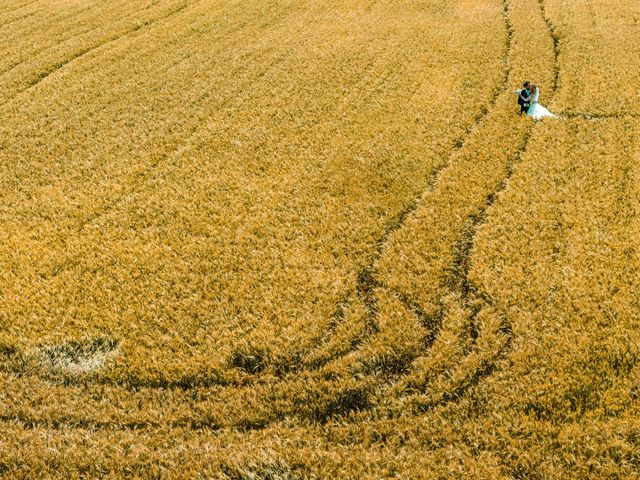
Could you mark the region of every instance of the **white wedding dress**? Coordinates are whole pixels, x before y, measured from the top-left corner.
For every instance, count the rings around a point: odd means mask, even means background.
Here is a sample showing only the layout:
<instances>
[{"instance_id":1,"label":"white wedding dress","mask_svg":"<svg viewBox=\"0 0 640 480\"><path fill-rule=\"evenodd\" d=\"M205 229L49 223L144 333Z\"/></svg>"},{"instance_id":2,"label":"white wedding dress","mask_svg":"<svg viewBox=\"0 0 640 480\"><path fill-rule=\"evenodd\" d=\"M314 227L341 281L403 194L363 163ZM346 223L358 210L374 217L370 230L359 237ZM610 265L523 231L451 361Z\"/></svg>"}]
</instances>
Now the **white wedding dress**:
<instances>
[{"instance_id":1,"label":"white wedding dress","mask_svg":"<svg viewBox=\"0 0 640 480\"><path fill-rule=\"evenodd\" d=\"M532 100L532 102L527 112L527 116L530 116L537 120L547 117L557 118L557 116L552 113L538 102L539 96L539 89L540 88L536 87Z\"/></svg>"}]
</instances>

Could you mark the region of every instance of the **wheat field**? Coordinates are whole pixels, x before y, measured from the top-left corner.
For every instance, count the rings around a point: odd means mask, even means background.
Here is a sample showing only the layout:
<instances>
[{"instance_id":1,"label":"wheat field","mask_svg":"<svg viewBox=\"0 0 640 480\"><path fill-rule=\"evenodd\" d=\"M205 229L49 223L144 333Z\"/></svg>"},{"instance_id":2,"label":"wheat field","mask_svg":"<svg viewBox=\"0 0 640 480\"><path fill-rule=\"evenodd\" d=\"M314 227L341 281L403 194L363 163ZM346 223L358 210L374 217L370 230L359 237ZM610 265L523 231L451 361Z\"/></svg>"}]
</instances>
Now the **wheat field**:
<instances>
[{"instance_id":1,"label":"wheat field","mask_svg":"<svg viewBox=\"0 0 640 480\"><path fill-rule=\"evenodd\" d=\"M441 479L640 479L640 88L640 1L625 0L0 0L0 271L0 478ZM541 87L541 102L560 117L536 122L519 116L514 91L528 78Z\"/></svg>"}]
</instances>

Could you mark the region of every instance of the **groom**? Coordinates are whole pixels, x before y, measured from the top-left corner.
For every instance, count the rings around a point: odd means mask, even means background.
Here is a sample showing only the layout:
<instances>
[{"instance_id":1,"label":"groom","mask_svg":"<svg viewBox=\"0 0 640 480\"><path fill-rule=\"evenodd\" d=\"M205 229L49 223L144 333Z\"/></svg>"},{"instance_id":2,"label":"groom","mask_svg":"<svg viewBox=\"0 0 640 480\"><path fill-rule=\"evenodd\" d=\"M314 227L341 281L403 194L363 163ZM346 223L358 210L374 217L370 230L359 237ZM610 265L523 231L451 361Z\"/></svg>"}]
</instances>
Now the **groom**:
<instances>
[{"instance_id":1,"label":"groom","mask_svg":"<svg viewBox=\"0 0 640 480\"><path fill-rule=\"evenodd\" d=\"M526 114L529 109L531 102L531 84L529 81L525 81L523 85L524 88L521 90L515 90L518 95L518 103L521 107L520 114L522 117L522 114Z\"/></svg>"}]
</instances>

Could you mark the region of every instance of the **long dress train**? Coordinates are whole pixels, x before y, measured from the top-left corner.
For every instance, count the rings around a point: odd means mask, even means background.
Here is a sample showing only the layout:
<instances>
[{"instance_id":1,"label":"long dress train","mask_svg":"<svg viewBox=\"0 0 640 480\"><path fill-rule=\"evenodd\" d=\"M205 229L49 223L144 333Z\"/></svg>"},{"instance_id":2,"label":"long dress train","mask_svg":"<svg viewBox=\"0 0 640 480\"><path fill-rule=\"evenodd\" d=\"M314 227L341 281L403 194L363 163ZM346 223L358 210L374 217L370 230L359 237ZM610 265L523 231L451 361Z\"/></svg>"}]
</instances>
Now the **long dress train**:
<instances>
[{"instance_id":1,"label":"long dress train","mask_svg":"<svg viewBox=\"0 0 640 480\"><path fill-rule=\"evenodd\" d=\"M530 116L536 120L538 120L547 117L556 118L558 117L543 106L538 102L539 96L539 89L540 88L536 87L532 100L532 102L527 112L527 116Z\"/></svg>"}]
</instances>

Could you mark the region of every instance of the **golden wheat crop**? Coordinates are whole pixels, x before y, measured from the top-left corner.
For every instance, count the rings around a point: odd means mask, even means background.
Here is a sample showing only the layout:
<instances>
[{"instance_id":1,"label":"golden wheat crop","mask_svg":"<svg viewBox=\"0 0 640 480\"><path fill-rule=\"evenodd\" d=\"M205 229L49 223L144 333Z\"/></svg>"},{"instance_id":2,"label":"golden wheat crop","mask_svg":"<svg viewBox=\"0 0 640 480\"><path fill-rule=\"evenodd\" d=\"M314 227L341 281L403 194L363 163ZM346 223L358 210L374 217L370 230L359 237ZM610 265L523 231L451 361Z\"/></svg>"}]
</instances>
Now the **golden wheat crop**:
<instances>
[{"instance_id":1,"label":"golden wheat crop","mask_svg":"<svg viewBox=\"0 0 640 480\"><path fill-rule=\"evenodd\" d=\"M0 9L0 151L0 476L9 478L150 477L173 478L482 478L493 479L640 478L640 366L639 149L637 24L640 12L632 0L569 2L557 0L340 0L335 2L296 0L155 0L99 2L92 0L3 0ZM513 92L527 78L541 86L542 102L561 117L536 123L518 116Z\"/></svg>"}]
</instances>

